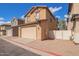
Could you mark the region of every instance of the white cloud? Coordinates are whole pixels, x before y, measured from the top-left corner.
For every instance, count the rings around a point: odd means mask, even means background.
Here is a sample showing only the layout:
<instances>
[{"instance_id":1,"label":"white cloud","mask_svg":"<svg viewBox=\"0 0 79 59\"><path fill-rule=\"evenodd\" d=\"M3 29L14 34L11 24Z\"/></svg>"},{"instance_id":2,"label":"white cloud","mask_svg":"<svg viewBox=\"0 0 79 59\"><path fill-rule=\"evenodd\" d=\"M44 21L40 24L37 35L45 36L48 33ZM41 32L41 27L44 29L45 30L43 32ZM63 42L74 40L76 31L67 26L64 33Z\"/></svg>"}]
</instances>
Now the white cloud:
<instances>
[{"instance_id":1,"label":"white cloud","mask_svg":"<svg viewBox=\"0 0 79 59\"><path fill-rule=\"evenodd\" d=\"M24 15L23 16L22 14L21 19L24 19Z\"/></svg>"},{"instance_id":2,"label":"white cloud","mask_svg":"<svg viewBox=\"0 0 79 59\"><path fill-rule=\"evenodd\" d=\"M0 25L5 23L4 18L2 17L0 17Z\"/></svg>"},{"instance_id":3,"label":"white cloud","mask_svg":"<svg viewBox=\"0 0 79 59\"><path fill-rule=\"evenodd\" d=\"M4 22L6 21L0 21L0 25L4 24L11 23L10 21Z\"/></svg>"},{"instance_id":4,"label":"white cloud","mask_svg":"<svg viewBox=\"0 0 79 59\"><path fill-rule=\"evenodd\" d=\"M9 21L6 22L4 18L2 17L0 17L0 25L7 23L9 23L11 22Z\"/></svg>"},{"instance_id":5,"label":"white cloud","mask_svg":"<svg viewBox=\"0 0 79 59\"><path fill-rule=\"evenodd\" d=\"M66 14L65 13L64 17L67 18L70 16Z\"/></svg>"},{"instance_id":6,"label":"white cloud","mask_svg":"<svg viewBox=\"0 0 79 59\"><path fill-rule=\"evenodd\" d=\"M61 17L60 16L56 16L56 18L60 19Z\"/></svg>"},{"instance_id":7,"label":"white cloud","mask_svg":"<svg viewBox=\"0 0 79 59\"><path fill-rule=\"evenodd\" d=\"M4 21L0 21L0 25L5 24L5 22Z\"/></svg>"},{"instance_id":8,"label":"white cloud","mask_svg":"<svg viewBox=\"0 0 79 59\"><path fill-rule=\"evenodd\" d=\"M5 22L8 23L12 23L9 21Z\"/></svg>"},{"instance_id":9,"label":"white cloud","mask_svg":"<svg viewBox=\"0 0 79 59\"><path fill-rule=\"evenodd\" d=\"M2 17L0 17L0 21L4 21L4 18Z\"/></svg>"},{"instance_id":10,"label":"white cloud","mask_svg":"<svg viewBox=\"0 0 79 59\"><path fill-rule=\"evenodd\" d=\"M67 18L71 18L73 16L71 15L65 14L64 17Z\"/></svg>"},{"instance_id":11,"label":"white cloud","mask_svg":"<svg viewBox=\"0 0 79 59\"><path fill-rule=\"evenodd\" d=\"M53 13L54 13L62 9L62 7L49 7L49 10Z\"/></svg>"}]
</instances>

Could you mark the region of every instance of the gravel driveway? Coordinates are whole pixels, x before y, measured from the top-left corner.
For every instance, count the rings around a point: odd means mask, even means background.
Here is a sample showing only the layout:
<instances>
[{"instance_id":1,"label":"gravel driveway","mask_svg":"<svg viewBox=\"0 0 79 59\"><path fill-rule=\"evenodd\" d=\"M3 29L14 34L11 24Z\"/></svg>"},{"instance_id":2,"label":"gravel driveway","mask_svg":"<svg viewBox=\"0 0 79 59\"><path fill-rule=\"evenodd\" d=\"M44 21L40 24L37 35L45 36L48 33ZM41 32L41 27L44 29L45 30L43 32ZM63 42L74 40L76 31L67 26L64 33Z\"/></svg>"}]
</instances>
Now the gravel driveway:
<instances>
[{"instance_id":1,"label":"gravel driveway","mask_svg":"<svg viewBox=\"0 0 79 59\"><path fill-rule=\"evenodd\" d=\"M24 49L12 44L1 39L0 40L0 56L39 56L39 55L29 51Z\"/></svg>"}]
</instances>

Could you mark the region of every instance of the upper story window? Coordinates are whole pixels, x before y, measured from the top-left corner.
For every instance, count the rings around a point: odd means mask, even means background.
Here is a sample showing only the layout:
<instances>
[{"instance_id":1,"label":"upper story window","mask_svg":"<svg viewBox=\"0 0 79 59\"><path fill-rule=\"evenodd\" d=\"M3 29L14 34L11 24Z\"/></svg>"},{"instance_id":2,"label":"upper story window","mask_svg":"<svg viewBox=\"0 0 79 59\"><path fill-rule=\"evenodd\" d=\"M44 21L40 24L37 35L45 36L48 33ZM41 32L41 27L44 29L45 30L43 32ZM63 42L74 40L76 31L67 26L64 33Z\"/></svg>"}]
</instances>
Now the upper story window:
<instances>
[{"instance_id":1,"label":"upper story window","mask_svg":"<svg viewBox=\"0 0 79 59\"><path fill-rule=\"evenodd\" d=\"M38 21L40 18L40 12L41 11L37 10L35 12L35 19Z\"/></svg>"},{"instance_id":2,"label":"upper story window","mask_svg":"<svg viewBox=\"0 0 79 59\"><path fill-rule=\"evenodd\" d=\"M12 26L16 26L17 25L15 20L14 20L11 22Z\"/></svg>"}]
</instances>

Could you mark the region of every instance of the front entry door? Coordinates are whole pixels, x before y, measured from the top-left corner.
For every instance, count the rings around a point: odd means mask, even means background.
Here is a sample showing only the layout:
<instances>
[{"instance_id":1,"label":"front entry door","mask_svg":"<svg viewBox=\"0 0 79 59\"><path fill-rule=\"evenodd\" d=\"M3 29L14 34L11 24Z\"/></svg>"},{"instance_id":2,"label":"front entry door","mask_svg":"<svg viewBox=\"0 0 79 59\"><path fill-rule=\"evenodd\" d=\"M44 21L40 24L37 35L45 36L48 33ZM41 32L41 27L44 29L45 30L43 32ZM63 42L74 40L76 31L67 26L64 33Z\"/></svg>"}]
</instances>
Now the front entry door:
<instances>
[{"instance_id":1,"label":"front entry door","mask_svg":"<svg viewBox=\"0 0 79 59\"><path fill-rule=\"evenodd\" d=\"M13 27L13 36L18 36L18 27Z\"/></svg>"}]
</instances>

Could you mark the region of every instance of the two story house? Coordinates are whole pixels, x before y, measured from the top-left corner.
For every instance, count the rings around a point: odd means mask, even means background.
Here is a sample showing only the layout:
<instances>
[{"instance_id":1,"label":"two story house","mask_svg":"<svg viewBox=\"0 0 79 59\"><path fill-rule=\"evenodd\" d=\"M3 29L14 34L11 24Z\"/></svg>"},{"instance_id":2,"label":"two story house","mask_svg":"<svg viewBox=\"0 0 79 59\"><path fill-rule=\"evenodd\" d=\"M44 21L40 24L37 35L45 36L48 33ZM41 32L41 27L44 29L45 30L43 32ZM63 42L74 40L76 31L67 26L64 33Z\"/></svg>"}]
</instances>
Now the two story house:
<instances>
[{"instance_id":1,"label":"two story house","mask_svg":"<svg viewBox=\"0 0 79 59\"><path fill-rule=\"evenodd\" d=\"M10 33L9 37L10 36L17 36L18 37L19 36L19 32L18 27L22 24L24 24L24 20L22 19L18 19L14 17L13 18L11 22L11 29L7 31L11 32Z\"/></svg>"},{"instance_id":2,"label":"two story house","mask_svg":"<svg viewBox=\"0 0 79 59\"><path fill-rule=\"evenodd\" d=\"M18 27L19 29L19 37L26 38L30 40L31 39L32 40L36 40L36 39L40 40L44 40L50 37L48 37L49 33L47 33L51 30L56 30L57 28L57 21L50 11L48 7L44 6L34 6L36 7L32 7L32 8L24 17L25 21L26 22Z\"/></svg>"},{"instance_id":3,"label":"two story house","mask_svg":"<svg viewBox=\"0 0 79 59\"><path fill-rule=\"evenodd\" d=\"M68 30L72 30L77 33L79 32L79 3L74 3L72 4L73 3L69 4L69 8L68 13L71 17L68 19L68 24L67 28Z\"/></svg>"},{"instance_id":4,"label":"two story house","mask_svg":"<svg viewBox=\"0 0 79 59\"><path fill-rule=\"evenodd\" d=\"M11 26L10 24L9 27L7 24L6 27L8 26L8 28L9 29L4 29L0 30L1 33L2 31L3 35L11 36L15 36L23 38L26 38L30 40L45 40L49 38L49 31L54 30L58 29L57 28L57 21L55 17L53 16L48 7L44 6L34 6L36 7L32 7L31 11L30 9L29 12L24 16L24 20L20 19L18 19L14 17L11 22ZM3 26L4 28L4 25L0 25Z\"/></svg>"},{"instance_id":5,"label":"two story house","mask_svg":"<svg viewBox=\"0 0 79 59\"><path fill-rule=\"evenodd\" d=\"M4 24L0 25L0 36L6 35L7 34L6 29L7 31L10 27L11 29L11 24L9 23Z\"/></svg>"}]
</instances>

